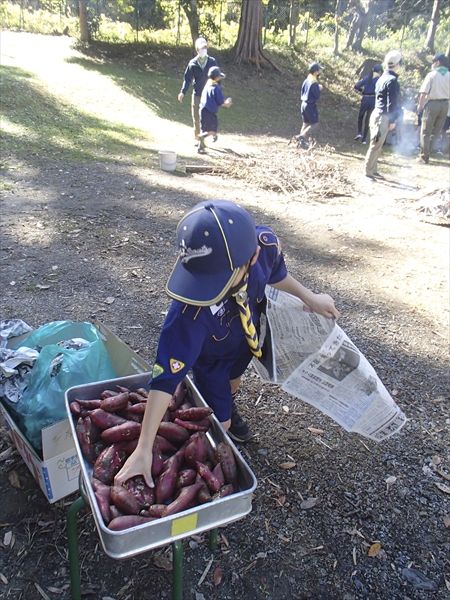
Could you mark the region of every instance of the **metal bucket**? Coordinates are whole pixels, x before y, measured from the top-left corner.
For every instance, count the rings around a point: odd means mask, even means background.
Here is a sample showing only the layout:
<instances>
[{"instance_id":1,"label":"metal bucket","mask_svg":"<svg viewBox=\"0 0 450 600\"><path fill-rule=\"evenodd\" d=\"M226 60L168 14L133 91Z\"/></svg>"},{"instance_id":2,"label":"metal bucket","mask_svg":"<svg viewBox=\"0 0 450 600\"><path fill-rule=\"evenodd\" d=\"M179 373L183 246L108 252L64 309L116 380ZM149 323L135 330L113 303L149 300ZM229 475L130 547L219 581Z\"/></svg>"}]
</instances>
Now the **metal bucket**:
<instances>
[{"instance_id":1,"label":"metal bucket","mask_svg":"<svg viewBox=\"0 0 450 600\"><path fill-rule=\"evenodd\" d=\"M175 171L177 163L177 153L173 151L159 151L158 154L160 162L160 168L164 171Z\"/></svg>"}]
</instances>

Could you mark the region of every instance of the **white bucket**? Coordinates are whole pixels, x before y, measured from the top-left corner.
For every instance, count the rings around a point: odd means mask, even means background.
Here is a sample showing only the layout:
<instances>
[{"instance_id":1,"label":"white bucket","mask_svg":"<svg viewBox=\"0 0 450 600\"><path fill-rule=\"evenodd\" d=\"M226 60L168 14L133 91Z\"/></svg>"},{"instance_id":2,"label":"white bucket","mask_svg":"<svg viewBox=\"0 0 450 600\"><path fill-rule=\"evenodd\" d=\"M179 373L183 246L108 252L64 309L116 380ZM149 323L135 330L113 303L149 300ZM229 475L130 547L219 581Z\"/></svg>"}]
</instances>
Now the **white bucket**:
<instances>
[{"instance_id":1,"label":"white bucket","mask_svg":"<svg viewBox=\"0 0 450 600\"><path fill-rule=\"evenodd\" d=\"M159 151L158 154L160 161L160 168L165 171L175 171L177 162L177 153L173 151Z\"/></svg>"}]
</instances>

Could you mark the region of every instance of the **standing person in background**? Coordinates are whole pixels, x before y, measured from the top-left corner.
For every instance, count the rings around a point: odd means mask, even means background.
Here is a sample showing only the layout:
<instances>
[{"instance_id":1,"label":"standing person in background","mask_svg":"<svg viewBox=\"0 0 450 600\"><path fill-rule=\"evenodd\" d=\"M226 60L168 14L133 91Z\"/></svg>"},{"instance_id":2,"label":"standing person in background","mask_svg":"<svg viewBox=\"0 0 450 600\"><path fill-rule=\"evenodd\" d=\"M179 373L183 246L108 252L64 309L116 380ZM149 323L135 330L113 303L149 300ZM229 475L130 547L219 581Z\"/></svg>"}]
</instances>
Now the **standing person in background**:
<instances>
[{"instance_id":1,"label":"standing person in background","mask_svg":"<svg viewBox=\"0 0 450 600\"><path fill-rule=\"evenodd\" d=\"M192 82L193 87L192 100L192 116L194 128L195 140L199 141L200 129L199 108L201 95L208 78L208 72L213 67L218 66L215 58L207 55L207 43L205 38L198 38L195 43L195 47L197 54L188 64L184 74L183 84L180 92L178 95L178 100L181 104Z\"/></svg>"},{"instance_id":2,"label":"standing person in background","mask_svg":"<svg viewBox=\"0 0 450 600\"><path fill-rule=\"evenodd\" d=\"M450 73L448 69L448 58L442 53L437 53L432 60L432 71L428 73L420 89L419 103L417 109L418 114L423 110L420 134L420 155L417 161L425 164L429 164L430 153L433 148L434 143L438 141L447 116L448 108L448 103L450 96Z\"/></svg>"},{"instance_id":3,"label":"standing person in background","mask_svg":"<svg viewBox=\"0 0 450 600\"><path fill-rule=\"evenodd\" d=\"M206 136L213 136L213 142L217 141L218 135L218 120L217 113L219 108L223 106L227 108L231 107L232 103L231 98L224 99L223 91L219 82L226 77L219 67L212 67L208 73L208 80L202 92L200 104L200 118L201 132L199 137L198 152L203 154L206 147L205 142Z\"/></svg>"},{"instance_id":4,"label":"standing person in background","mask_svg":"<svg viewBox=\"0 0 450 600\"><path fill-rule=\"evenodd\" d=\"M372 112L375 106L375 86L383 71L381 63L377 63L373 68L370 73L355 84L354 89L361 93L362 97L360 107L358 118L358 132L355 138L355 141L362 140L362 144L366 144L370 118ZM363 120L364 122L364 129L363 126Z\"/></svg>"},{"instance_id":5,"label":"standing person in background","mask_svg":"<svg viewBox=\"0 0 450 600\"><path fill-rule=\"evenodd\" d=\"M309 148L305 138L311 136L312 132L317 129L319 120L319 112L316 104L320 97L323 86L318 83L318 77L323 68L316 61L309 66L309 74L303 83L301 90L301 113L303 122L300 134L296 138L302 148Z\"/></svg>"},{"instance_id":6,"label":"standing person in background","mask_svg":"<svg viewBox=\"0 0 450 600\"><path fill-rule=\"evenodd\" d=\"M401 109L399 102L399 97L400 87L397 79L398 77L397 73L401 65L402 56L400 52L396 50L389 51L384 59L386 69L377 82L375 88L375 107L370 118L370 143L365 160L365 176L373 180L376 176L381 177L377 170L377 162L389 130L395 129L397 119L400 117Z\"/></svg>"}]
</instances>

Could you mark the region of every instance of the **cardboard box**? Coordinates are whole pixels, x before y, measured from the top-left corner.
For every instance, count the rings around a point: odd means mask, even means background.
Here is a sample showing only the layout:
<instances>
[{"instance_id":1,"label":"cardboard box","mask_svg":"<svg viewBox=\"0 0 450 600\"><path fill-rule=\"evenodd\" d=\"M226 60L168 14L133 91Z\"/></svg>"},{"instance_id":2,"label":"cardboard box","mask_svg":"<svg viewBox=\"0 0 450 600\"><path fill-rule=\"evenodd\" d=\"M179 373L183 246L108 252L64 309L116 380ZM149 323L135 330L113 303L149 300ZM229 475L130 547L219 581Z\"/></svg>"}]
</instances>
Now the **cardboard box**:
<instances>
[{"instance_id":1,"label":"cardboard box","mask_svg":"<svg viewBox=\"0 0 450 600\"><path fill-rule=\"evenodd\" d=\"M80 465L74 442L71 427L67 418L41 430L42 437L43 459L41 459L20 430L4 405L0 403L0 409L3 414L6 427L21 456L41 488L49 502L53 503L78 490L79 482ZM99 332L115 369L118 378L136 374L148 373L150 379L151 366L115 335L103 324L96 322L95 326ZM23 340L26 336L12 340L14 345ZM60 400L64 404L64 396Z\"/></svg>"}]
</instances>

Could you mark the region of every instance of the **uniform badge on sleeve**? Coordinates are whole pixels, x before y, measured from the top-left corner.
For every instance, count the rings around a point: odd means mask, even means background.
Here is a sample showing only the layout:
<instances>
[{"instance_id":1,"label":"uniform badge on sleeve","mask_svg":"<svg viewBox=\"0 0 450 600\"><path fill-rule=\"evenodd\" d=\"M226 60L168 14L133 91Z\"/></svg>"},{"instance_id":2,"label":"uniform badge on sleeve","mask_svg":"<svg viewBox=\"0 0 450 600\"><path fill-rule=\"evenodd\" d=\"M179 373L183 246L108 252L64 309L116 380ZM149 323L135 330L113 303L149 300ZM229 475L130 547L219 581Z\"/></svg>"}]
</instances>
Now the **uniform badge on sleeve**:
<instances>
[{"instance_id":1,"label":"uniform badge on sleeve","mask_svg":"<svg viewBox=\"0 0 450 600\"><path fill-rule=\"evenodd\" d=\"M170 361L169 362L171 371L173 374L176 373L181 370L185 367L185 364L182 362L175 359L170 359Z\"/></svg>"},{"instance_id":2,"label":"uniform badge on sleeve","mask_svg":"<svg viewBox=\"0 0 450 600\"><path fill-rule=\"evenodd\" d=\"M164 368L162 367L156 363L155 363L152 370L152 379L154 379L156 378L163 373L164 373Z\"/></svg>"}]
</instances>

